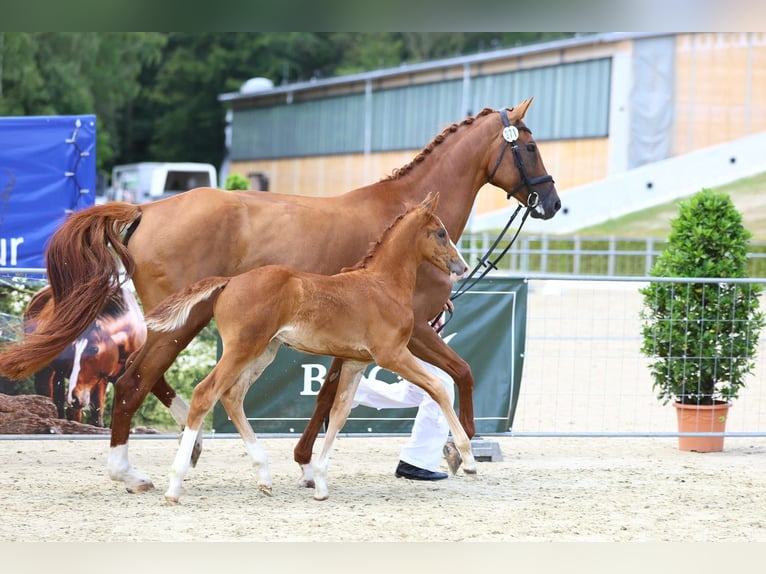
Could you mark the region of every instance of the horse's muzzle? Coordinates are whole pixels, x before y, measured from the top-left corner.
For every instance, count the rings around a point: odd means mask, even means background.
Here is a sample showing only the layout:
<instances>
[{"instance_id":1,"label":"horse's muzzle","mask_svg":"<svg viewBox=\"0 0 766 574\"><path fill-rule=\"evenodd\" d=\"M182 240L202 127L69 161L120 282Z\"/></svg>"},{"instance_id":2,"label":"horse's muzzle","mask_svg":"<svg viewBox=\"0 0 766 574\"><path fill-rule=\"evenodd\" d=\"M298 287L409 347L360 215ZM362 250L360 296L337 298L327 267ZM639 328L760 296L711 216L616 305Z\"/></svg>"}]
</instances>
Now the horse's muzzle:
<instances>
[{"instance_id":1,"label":"horse's muzzle","mask_svg":"<svg viewBox=\"0 0 766 574\"><path fill-rule=\"evenodd\" d=\"M551 184L548 190L541 194L540 194L543 199L539 200L535 206L531 208L530 212L531 218L547 220L554 217L561 207L561 202L556 190L555 185Z\"/></svg>"}]
</instances>

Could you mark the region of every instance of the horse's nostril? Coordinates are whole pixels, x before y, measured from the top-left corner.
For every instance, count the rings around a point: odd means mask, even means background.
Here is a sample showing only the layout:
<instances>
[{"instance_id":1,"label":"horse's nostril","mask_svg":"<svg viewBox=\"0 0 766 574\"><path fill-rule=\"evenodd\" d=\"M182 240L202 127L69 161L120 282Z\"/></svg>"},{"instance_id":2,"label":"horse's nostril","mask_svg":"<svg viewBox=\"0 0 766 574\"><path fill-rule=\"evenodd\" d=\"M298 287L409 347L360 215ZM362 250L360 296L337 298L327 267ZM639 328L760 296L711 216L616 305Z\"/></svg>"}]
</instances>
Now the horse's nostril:
<instances>
[{"instance_id":1,"label":"horse's nostril","mask_svg":"<svg viewBox=\"0 0 766 574\"><path fill-rule=\"evenodd\" d=\"M561 208L561 201L559 200L557 200L554 205L554 210L557 211Z\"/></svg>"}]
</instances>

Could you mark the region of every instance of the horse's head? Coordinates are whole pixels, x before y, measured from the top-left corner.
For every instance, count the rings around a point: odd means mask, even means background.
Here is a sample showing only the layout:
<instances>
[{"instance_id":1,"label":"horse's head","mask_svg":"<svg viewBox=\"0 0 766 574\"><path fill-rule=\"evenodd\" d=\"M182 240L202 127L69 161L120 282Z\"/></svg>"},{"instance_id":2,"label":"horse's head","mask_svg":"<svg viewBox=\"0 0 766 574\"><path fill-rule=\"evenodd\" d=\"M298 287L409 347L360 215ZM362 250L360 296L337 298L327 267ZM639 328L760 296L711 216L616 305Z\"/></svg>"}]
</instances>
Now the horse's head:
<instances>
[{"instance_id":1,"label":"horse's head","mask_svg":"<svg viewBox=\"0 0 766 574\"><path fill-rule=\"evenodd\" d=\"M532 218L551 219L562 206L552 177L547 173L538 148L531 131L522 121L533 98L529 98L512 109L502 109L498 112L501 122L498 126L497 145L493 145L493 149L488 166L488 182L505 190L509 197L513 196L523 204L529 207Z\"/></svg>"},{"instance_id":2,"label":"horse's head","mask_svg":"<svg viewBox=\"0 0 766 574\"><path fill-rule=\"evenodd\" d=\"M106 385L110 380L121 372L123 365L120 360L120 351L119 346L113 339L100 318L74 342L75 353L72 372L69 379L67 402L75 408L84 408L90 405L92 391L99 385Z\"/></svg>"},{"instance_id":3,"label":"horse's head","mask_svg":"<svg viewBox=\"0 0 766 574\"><path fill-rule=\"evenodd\" d=\"M468 265L450 238L442 222L435 213L439 197L438 191L435 195L430 193L415 211L421 220L423 233L419 235L419 248L423 251L424 258L449 275L453 282L463 277L468 270Z\"/></svg>"}]
</instances>

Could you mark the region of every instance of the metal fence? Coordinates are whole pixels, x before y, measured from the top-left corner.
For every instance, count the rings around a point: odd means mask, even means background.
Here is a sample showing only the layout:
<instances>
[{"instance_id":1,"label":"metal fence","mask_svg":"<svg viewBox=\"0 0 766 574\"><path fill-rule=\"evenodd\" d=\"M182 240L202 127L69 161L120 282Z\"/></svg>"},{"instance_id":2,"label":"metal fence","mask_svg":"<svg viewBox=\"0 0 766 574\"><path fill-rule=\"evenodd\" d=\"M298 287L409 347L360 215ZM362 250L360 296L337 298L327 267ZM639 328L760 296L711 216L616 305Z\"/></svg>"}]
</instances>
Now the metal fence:
<instances>
[{"instance_id":1,"label":"metal fence","mask_svg":"<svg viewBox=\"0 0 766 574\"><path fill-rule=\"evenodd\" d=\"M518 403L510 434L518 436L678 436L674 408L658 400L652 387L648 358L641 354L641 318L642 297L638 290L650 281L702 282L710 279L662 279L645 277L514 273L529 281L525 356ZM766 331L761 336L753 373L746 378L746 384L729 413L726 436L766 436ZM766 279L731 280L766 287ZM761 296L761 309L766 309L766 300ZM33 275L41 270L27 270ZM460 313L459 301L455 312Z\"/></svg>"},{"instance_id":2,"label":"metal fence","mask_svg":"<svg viewBox=\"0 0 766 574\"><path fill-rule=\"evenodd\" d=\"M642 238L538 235L520 235L515 243L497 265L499 270L523 274L534 273L644 277L649 275L650 269L661 252L667 246L667 241L649 237ZM472 264L478 261L495 242L498 233L487 231L475 233L464 233L458 245L467 261ZM751 241L748 257L748 273L750 277L766 277L766 241ZM505 240L499 243L495 250L498 255L509 242Z\"/></svg>"},{"instance_id":3,"label":"metal fence","mask_svg":"<svg viewBox=\"0 0 766 574\"><path fill-rule=\"evenodd\" d=\"M511 434L523 436L678 436L675 410L670 404L664 405L655 396L647 358L640 351L642 343L640 314L643 301L639 289L648 283L649 278L550 275L530 276L529 283L526 351L518 405ZM725 436L766 436L766 333L762 333L757 353L755 371L746 378L746 385L730 410ZM766 280L738 280L743 283L765 285ZM691 279L662 280L686 283L707 280ZM761 296L761 310L766 303Z\"/></svg>"}]
</instances>

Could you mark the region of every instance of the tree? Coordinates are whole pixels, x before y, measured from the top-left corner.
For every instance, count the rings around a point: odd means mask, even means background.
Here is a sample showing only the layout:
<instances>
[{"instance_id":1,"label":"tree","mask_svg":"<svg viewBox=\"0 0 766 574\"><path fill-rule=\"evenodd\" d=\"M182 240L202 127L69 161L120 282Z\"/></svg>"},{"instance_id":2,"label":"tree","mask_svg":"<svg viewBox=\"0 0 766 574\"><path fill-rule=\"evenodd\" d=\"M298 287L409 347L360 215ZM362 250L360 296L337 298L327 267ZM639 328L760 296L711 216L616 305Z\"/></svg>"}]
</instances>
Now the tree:
<instances>
[{"instance_id":1,"label":"tree","mask_svg":"<svg viewBox=\"0 0 766 574\"><path fill-rule=\"evenodd\" d=\"M97 166L102 172L111 167L112 159L119 150L119 139L116 135L120 110L140 92L141 88L138 78L142 67L159 59L165 36L155 33L127 33L7 32L0 35L0 115L58 115L95 114L97 118Z\"/></svg>"}]
</instances>

